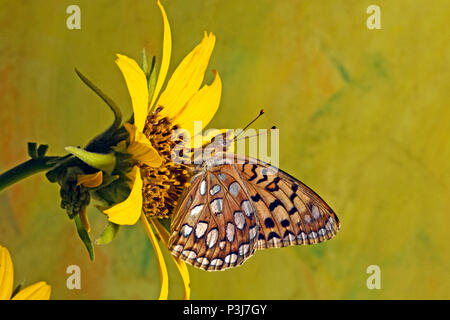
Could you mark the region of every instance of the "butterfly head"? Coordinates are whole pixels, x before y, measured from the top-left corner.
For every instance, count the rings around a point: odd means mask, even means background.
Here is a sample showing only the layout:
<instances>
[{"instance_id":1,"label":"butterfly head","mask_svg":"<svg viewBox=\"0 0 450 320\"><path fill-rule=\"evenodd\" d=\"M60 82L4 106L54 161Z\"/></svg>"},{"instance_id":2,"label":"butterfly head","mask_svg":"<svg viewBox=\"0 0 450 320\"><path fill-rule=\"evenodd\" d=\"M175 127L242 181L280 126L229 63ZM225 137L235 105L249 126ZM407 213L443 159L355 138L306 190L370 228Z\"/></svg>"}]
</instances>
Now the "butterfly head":
<instances>
[{"instance_id":1,"label":"butterfly head","mask_svg":"<svg viewBox=\"0 0 450 320\"><path fill-rule=\"evenodd\" d=\"M234 134L232 130L225 130L225 131L221 133L214 136L208 143L203 146L204 149L210 149L212 153L221 152L225 152L230 149L230 148L234 141Z\"/></svg>"}]
</instances>

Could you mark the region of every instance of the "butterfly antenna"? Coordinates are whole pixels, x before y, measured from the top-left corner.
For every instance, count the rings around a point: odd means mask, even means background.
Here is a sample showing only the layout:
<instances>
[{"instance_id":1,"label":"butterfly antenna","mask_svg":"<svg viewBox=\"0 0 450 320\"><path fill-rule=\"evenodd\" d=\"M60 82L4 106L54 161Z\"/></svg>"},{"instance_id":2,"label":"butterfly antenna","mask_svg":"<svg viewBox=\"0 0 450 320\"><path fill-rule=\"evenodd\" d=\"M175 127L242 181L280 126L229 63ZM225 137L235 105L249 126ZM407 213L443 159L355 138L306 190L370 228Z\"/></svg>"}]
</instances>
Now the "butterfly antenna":
<instances>
[{"instance_id":1,"label":"butterfly antenna","mask_svg":"<svg viewBox=\"0 0 450 320\"><path fill-rule=\"evenodd\" d=\"M245 130L257 120L264 114L264 109L261 109L260 112L257 117L254 118L251 122L246 125L244 129L242 129L242 131L237 135L235 137L233 140L233 141L237 141L237 139L244 131L245 133Z\"/></svg>"},{"instance_id":2,"label":"butterfly antenna","mask_svg":"<svg viewBox=\"0 0 450 320\"><path fill-rule=\"evenodd\" d=\"M240 139L236 139L235 141L239 141L243 140L248 139L259 136L266 134L267 134L267 131L260 133L250 136L246 136ZM272 130L277 129L277 127L276 126L272 126L271 129Z\"/></svg>"}]
</instances>

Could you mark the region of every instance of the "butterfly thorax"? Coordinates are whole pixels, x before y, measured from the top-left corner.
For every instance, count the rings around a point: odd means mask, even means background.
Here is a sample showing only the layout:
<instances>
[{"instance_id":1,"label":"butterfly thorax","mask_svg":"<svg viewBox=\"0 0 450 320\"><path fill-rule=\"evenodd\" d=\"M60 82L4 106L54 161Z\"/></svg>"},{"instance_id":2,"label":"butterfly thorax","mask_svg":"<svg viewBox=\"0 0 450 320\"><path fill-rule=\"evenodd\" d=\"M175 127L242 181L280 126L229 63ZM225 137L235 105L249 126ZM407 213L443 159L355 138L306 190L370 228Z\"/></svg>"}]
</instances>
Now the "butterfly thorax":
<instances>
[{"instance_id":1,"label":"butterfly thorax","mask_svg":"<svg viewBox=\"0 0 450 320\"><path fill-rule=\"evenodd\" d=\"M199 172L203 172L216 166L225 163L223 162L231 163L232 158L228 161L224 160L227 156L227 152L229 151L231 147L233 142L231 134L228 130L226 132L219 134L215 136L201 147L197 149L193 149L192 152L191 163L193 164L193 168L195 168L195 175Z\"/></svg>"}]
</instances>

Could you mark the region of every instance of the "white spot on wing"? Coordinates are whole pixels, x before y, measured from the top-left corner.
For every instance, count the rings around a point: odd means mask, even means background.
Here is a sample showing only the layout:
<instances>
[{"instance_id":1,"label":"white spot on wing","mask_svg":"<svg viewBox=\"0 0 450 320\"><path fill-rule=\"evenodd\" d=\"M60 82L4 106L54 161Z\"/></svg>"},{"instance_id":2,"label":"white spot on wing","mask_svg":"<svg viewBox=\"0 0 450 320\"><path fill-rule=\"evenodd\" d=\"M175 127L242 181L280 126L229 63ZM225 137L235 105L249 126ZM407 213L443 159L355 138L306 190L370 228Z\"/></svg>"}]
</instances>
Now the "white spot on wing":
<instances>
[{"instance_id":1,"label":"white spot on wing","mask_svg":"<svg viewBox=\"0 0 450 320\"><path fill-rule=\"evenodd\" d=\"M183 246L181 245L176 245L173 249L173 251L177 252L181 252L183 250Z\"/></svg>"},{"instance_id":2,"label":"white spot on wing","mask_svg":"<svg viewBox=\"0 0 450 320\"><path fill-rule=\"evenodd\" d=\"M186 208L189 208L192 203L192 196L189 196L188 200L186 204Z\"/></svg>"},{"instance_id":3,"label":"white spot on wing","mask_svg":"<svg viewBox=\"0 0 450 320\"><path fill-rule=\"evenodd\" d=\"M239 250L239 254L240 256L244 256L249 252L249 248L250 248L249 244L245 243L245 244L240 245Z\"/></svg>"},{"instance_id":4,"label":"white spot on wing","mask_svg":"<svg viewBox=\"0 0 450 320\"><path fill-rule=\"evenodd\" d=\"M195 258L197 255L195 251L189 250L184 250L182 253L182 255L186 257L188 259L195 259Z\"/></svg>"},{"instance_id":5,"label":"white spot on wing","mask_svg":"<svg viewBox=\"0 0 450 320\"><path fill-rule=\"evenodd\" d=\"M221 241L219 244L220 249L223 250L225 248L226 242L227 241Z\"/></svg>"},{"instance_id":6,"label":"white spot on wing","mask_svg":"<svg viewBox=\"0 0 450 320\"><path fill-rule=\"evenodd\" d=\"M249 229L249 232L250 240L253 240L256 236L257 235L258 227L259 226L255 225Z\"/></svg>"},{"instance_id":7,"label":"white spot on wing","mask_svg":"<svg viewBox=\"0 0 450 320\"><path fill-rule=\"evenodd\" d=\"M213 186L210 190L211 197L212 196L213 196L219 192L220 192L221 188L220 185L217 184Z\"/></svg>"},{"instance_id":8,"label":"white spot on wing","mask_svg":"<svg viewBox=\"0 0 450 320\"><path fill-rule=\"evenodd\" d=\"M235 227L232 222L231 224L230 221L227 225L226 230L226 235L227 239L229 242L233 242L235 234Z\"/></svg>"},{"instance_id":9,"label":"white spot on wing","mask_svg":"<svg viewBox=\"0 0 450 320\"><path fill-rule=\"evenodd\" d=\"M199 191L200 195L205 195L206 191L206 186L207 184L205 178L200 184L200 186Z\"/></svg>"},{"instance_id":10,"label":"white spot on wing","mask_svg":"<svg viewBox=\"0 0 450 320\"><path fill-rule=\"evenodd\" d=\"M305 214L304 219L306 223L310 223L311 221L311 216L307 214Z\"/></svg>"},{"instance_id":11,"label":"white spot on wing","mask_svg":"<svg viewBox=\"0 0 450 320\"><path fill-rule=\"evenodd\" d=\"M241 211L238 211L234 212L234 219L236 226L239 230L243 230L245 225L245 218L242 212Z\"/></svg>"},{"instance_id":12,"label":"white spot on wing","mask_svg":"<svg viewBox=\"0 0 450 320\"><path fill-rule=\"evenodd\" d=\"M228 187L231 194L236 197L238 194L241 188L240 187L239 183L235 182L232 183L228 186L230 187Z\"/></svg>"},{"instance_id":13,"label":"white spot on wing","mask_svg":"<svg viewBox=\"0 0 450 320\"><path fill-rule=\"evenodd\" d=\"M317 237L317 233L313 231L310 233L309 233L308 237L311 239L316 239Z\"/></svg>"},{"instance_id":14,"label":"white spot on wing","mask_svg":"<svg viewBox=\"0 0 450 320\"><path fill-rule=\"evenodd\" d=\"M291 241L295 240L295 236L293 234L289 233L289 234L285 236L283 240L286 241Z\"/></svg>"},{"instance_id":15,"label":"white spot on wing","mask_svg":"<svg viewBox=\"0 0 450 320\"><path fill-rule=\"evenodd\" d=\"M215 229L210 230L208 234L206 239L206 243L208 248L211 248L216 244L218 236L218 232L217 228L213 228Z\"/></svg>"},{"instance_id":16,"label":"white spot on wing","mask_svg":"<svg viewBox=\"0 0 450 320\"><path fill-rule=\"evenodd\" d=\"M218 198L211 201L211 209L213 213L217 215L222 213L223 207L223 200L222 198Z\"/></svg>"},{"instance_id":17,"label":"white spot on wing","mask_svg":"<svg viewBox=\"0 0 450 320\"><path fill-rule=\"evenodd\" d=\"M318 208L314 205L312 205L312 215L314 219L318 219L320 216L320 212Z\"/></svg>"},{"instance_id":18,"label":"white spot on wing","mask_svg":"<svg viewBox=\"0 0 450 320\"><path fill-rule=\"evenodd\" d=\"M196 259L197 263L198 263L202 265L207 265L209 264L209 260L205 257L200 257Z\"/></svg>"},{"instance_id":19,"label":"white spot on wing","mask_svg":"<svg viewBox=\"0 0 450 320\"><path fill-rule=\"evenodd\" d=\"M326 230L323 228L321 228L318 232L319 235L321 236L325 236L326 234Z\"/></svg>"},{"instance_id":20,"label":"white spot on wing","mask_svg":"<svg viewBox=\"0 0 450 320\"><path fill-rule=\"evenodd\" d=\"M208 223L204 222L200 222L196 225L195 234L197 238L199 238L203 237L208 227Z\"/></svg>"},{"instance_id":21,"label":"white spot on wing","mask_svg":"<svg viewBox=\"0 0 450 320\"><path fill-rule=\"evenodd\" d=\"M334 226L336 222L335 221L333 217L331 215L328 220L328 221L332 227L333 226Z\"/></svg>"},{"instance_id":22,"label":"white spot on wing","mask_svg":"<svg viewBox=\"0 0 450 320\"><path fill-rule=\"evenodd\" d=\"M191 233L193 228L186 224L185 224L182 229L182 232L184 237L188 237Z\"/></svg>"},{"instance_id":23,"label":"white spot on wing","mask_svg":"<svg viewBox=\"0 0 450 320\"><path fill-rule=\"evenodd\" d=\"M238 255L234 253L232 253L228 255L224 258L225 263L229 264L233 264L237 261Z\"/></svg>"},{"instance_id":24,"label":"white spot on wing","mask_svg":"<svg viewBox=\"0 0 450 320\"><path fill-rule=\"evenodd\" d=\"M241 202L241 206L245 213L248 217L251 217L253 213L253 208L249 200L244 200Z\"/></svg>"},{"instance_id":25,"label":"white spot on wing","mask_svg":"<svg viewBox=\"0 0 450 320\"><path fill-rule=\"evenodd\" d=\"M298 234L297 238L300 240L304 241L303 242L307 240L307 236L305 232L302 231L302 232Z\"/></svg>"},{"instance_id":26,"label":"white spot on wing","mask_svg":"<svg viewBox=\"0 0 450 320\"><path fill-rule=\"evenodd\" d=\"M221 266L223 264L223 260L218 258L214 259L213 259L210 264L212 266Z\"/></svg>"},{"instance_id":27,"label":"white spot on wing","mask_svg":"<svg viewBox=\"0 0 450 320\"><path fill-rule=\"evenodd\" d=\"M204 206L205 205L201 204L199 205L198 205L192 208L190 214L191 217L194 218L201 212Z\"/></svg>"}]
</instances>

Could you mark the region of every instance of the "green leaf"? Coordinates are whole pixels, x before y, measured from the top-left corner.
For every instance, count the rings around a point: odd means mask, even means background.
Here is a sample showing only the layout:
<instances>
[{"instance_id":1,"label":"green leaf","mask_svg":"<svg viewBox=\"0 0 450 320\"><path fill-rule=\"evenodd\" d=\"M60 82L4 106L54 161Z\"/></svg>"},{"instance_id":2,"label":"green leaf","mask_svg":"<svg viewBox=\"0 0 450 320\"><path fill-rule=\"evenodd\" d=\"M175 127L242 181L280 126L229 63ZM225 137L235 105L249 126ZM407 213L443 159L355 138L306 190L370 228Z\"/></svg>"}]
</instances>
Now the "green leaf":
<instances>
[{"instance_id":1,"label":"green leaf","mask_svg":"<svg viewBox=\"0 0 450 320\"><path fill-rule=\"evenodd\" d=\"M95 244L100 245L105 245L111 242L115 237L119 230L120 226L109 221L106 227L99 238L95 241Z\"/></svg>"},{"instance_id":2,"label":"green leaf","mask_svg":"<svg viewBox=\"0 0 450 320\"><path fill-rule=\"evenodd\" d=\"M114 152L106 154L96 153L87 151L83 149L71 146L65 147L66 151L72 154L90 166L106 172L111 175L116 165L116 158Z\"/></svg>"},{"instance_id":3,"label":"green leaf","mask_svg":"<svg viewBox=\"0 0 450 320\"><path fill-rule=\"evenodd\" d=\"M87 231L85 230L81 221L80 215L79 214L74 217L74 218L77 229L78 234L80 238L83 242L85 246L88 251L91 261L94 261L95 257L94 255L94 251L91 239L90 238Z\"/></svg>"}]
</instances>

